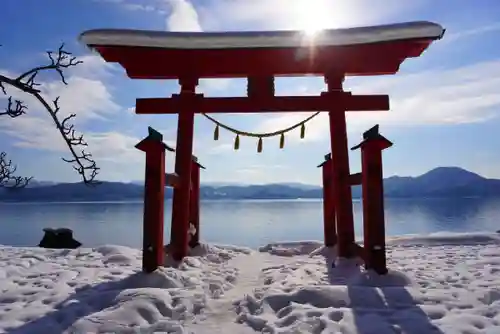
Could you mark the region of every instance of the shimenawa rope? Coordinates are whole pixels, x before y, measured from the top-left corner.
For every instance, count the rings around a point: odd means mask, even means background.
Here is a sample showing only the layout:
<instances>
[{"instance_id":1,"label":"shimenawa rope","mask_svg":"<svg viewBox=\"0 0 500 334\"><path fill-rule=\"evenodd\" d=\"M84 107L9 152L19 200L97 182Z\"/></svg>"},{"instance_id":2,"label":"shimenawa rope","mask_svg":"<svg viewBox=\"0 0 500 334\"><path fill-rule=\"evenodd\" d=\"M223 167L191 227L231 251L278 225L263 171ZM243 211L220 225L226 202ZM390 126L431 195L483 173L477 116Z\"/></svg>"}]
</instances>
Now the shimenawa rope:
<instances>
[{"instance_id":1,"label":"shimenawa rope","mask_svg":"<svg viewBox=\"0 0 500 334\"><path fill-rule=\"evenodd\" d=\"M222 123L214 118L204 113L202 115L217 125L214 131L214 140L219 140L219 127L236 134L234 145L234 149L237 150L239 149L239 137L242 136L250 137L259 138L258 143L257 150L259 153L262 152L263 143L262 138L266 138L275 136L280 135L280 148L284 148L285 139L284 135L288 132L294 130L300 126L301 128L300 138L303 139L305 136L305 123L311 120L321 112L317 112L303 120L289 127L277 131L264 133L256 133L244 131L239 130L227 125Z\"/></svg>"}]
</instances>

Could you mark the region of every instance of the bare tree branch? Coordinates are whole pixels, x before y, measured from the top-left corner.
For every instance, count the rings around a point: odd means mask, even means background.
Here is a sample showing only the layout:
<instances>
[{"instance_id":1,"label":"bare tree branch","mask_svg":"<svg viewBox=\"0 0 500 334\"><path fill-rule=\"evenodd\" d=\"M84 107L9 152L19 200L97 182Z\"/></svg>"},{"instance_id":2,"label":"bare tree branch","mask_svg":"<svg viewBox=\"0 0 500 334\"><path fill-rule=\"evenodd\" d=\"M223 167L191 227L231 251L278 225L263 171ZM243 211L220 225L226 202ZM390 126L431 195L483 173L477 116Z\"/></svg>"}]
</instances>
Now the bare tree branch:
<instances>
[{"instance_id":1,"label":"bare tree branch","mask_svg":"<svg viewBox=\"0 0 500 334\"><path fill-rule=\"evenodd\" d=\"M4 115L8 115L12 118L14 118L26 113L27 107L22 101L18 100L12 101L12 96L9 96L6 109L5 112L0 112L0 116Z\"/></svg>"},{"instance_id":2,"label":"bare tree branch","mask_svg":"<svg viewBox=\"0 0 500 334\"><path fill-rule=\"evenodd\" d=\"M0 152L0 187L7 188L22 188L26 186L32 178L30 177L23 177L14 175L17 169L16 165L13 165L11 160L8 160L5 152Z\"/></svg>"},{"instance_id":3,"label":"bare tree branch","mask_svg":"<svg viewBox=\"0 0 500 334\"><path fill-rule=\"evenodd\" d=\"M61 120L58 114L60 110L59 101L59 97L49 102L41 95L41 91L37 87L41 85L36 81L38 74L45 71L54 71L58 73L62 82L67 85L67 82L63 71L68 68L76 66L84 62L79 60L70 53L64 50L64 43L59 48L57 52L47 52L50 63L46 65L33 68L23 73L14 79L0 74L0 90L4 95L8 95L6 90L5 85L9 85L22 91L30 95L39 101L51 117L61 135L70 151L72 158L68 159L62 158L66 162L71 163L73 167L82 178L85 184L94 184L98 183L95 179L100 169L92 158L92 154L86 152L79 147L89 146L81 134L77 134L74 125L69 122L77 115L71 114ZM0 112L0 116L7 115L13 118L18 117L26 113L27 107L22 101L13 99L10 95L7 100L7 105L4 112ZM18 186L22 186L24 178L17 182L12 182ZM9 164L7 168L12 168ZM28 178L26 184L30 178Z\"/></svg>"},{"instance_id":4,"label":"bare tree branch","mask_svg":"<svg viewBox=\"0 0 500 334\"><path fill-rule=\"evenodd\" d=\"M63 69L71 67L83 63L83 61L77 61L76 59L71 53L64 50L64 42L59 48L56 56L54 59L54 52L48 50L47 54L51 62L49 65L37 67L27 71L19 76L14 80L21 81L27 77L30 77L27 82L33 82L34 77L41 71L50 70L55 70L60 76L63 83L67 84L63 71Z\"/></svg>"}]
</instances>

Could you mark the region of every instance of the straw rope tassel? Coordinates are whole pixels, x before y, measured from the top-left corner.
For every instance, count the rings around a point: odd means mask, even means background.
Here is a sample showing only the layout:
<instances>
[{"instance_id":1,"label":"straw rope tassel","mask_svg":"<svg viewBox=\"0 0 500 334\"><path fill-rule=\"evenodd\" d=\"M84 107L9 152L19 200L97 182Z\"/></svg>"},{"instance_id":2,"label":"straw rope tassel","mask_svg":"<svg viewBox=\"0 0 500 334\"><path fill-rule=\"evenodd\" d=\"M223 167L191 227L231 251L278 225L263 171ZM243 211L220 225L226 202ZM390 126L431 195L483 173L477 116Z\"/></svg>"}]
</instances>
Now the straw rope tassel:
<instances>
[{"instance_id":1,"label":"straw rope tassel","mask_svg":"<svg viewBox=\"0 0 500 334\"><path fill-rule=\"evenodd\" d=\"M234 144L234 149L238 151L240 144L240 135L249 137L258 138L258 144L257 149L258 153L261 153L263 148L263 138L267 138L280 135L280 149L284 148L285 140L285 133L289 132L296 129L296 128L301 127L300 134L302 140L305 136L305 123L306 123L320 114L320 112L316 112L302 121L295 124L291 126L274 132L258 133L247 132L239 130L222 123L210 116L204 113L201 113L202 115L211 121L216 125L214 132L214 140L218 140L219 136L220 128L224 129L237 135L236 136Z\"/></svg>"},{"instance_id":2,"label":"straw rope tassel","mask_svg":"<svg viewBox=\"0 0 500 334\"><path fill-rule=\"evenodd\" d=\"M214 131L214 139L216 142L219 138L219 125L217 124Z\"/></svg>"},{"instance_id":3,"label":"straw rope tassel","mask_svg":"<svg viewBox=\"0 0 500 334\"><path fill-rule=\"evenodd\" d=\"M280 137L280 149L283 149L284 147L285 141L285 137L283 132Z\"/></svg>"},{"instance_id":4,"label":"straw rope tassel","mask_svg":"<svg viewBox=\"0 0 500 334\"><path fill-rule=\"evenodd\" d=\"M239 134L238 134L235 139L234 146L234 150L238 150L239 148L240 141Z\"/></svg>"}]
</instances>

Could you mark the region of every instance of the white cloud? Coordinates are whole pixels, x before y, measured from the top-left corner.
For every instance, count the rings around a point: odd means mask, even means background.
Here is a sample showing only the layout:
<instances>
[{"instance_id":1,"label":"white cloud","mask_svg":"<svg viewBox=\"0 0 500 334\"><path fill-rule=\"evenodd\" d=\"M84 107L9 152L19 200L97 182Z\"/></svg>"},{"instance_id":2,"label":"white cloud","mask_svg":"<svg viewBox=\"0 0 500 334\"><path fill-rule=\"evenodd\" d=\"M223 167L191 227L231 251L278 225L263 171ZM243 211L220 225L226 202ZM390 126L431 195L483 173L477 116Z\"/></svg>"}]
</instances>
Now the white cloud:
<instances>
[{"instance_id":1,"label":"white cloud","mask_svg":"<svg viewBox=\"0 0 500 334\"><path fill-rule=\"evenodd\" d=\"M156 9L154 5L135 2L128 2L124 0L94 0L92 1L103 3L108 3L112 4L119 5L123 8L130 11L144 11L149 12L156 11Z\"/></svg>"},{"instance_id":2,"label":"white cloud","mask_svg":"<svg viewBox=\"0 0 500 334\"><path fill-rule=\"evenodd\" d=\"M308 112L298 112L294 113L283 113L276 116L269 116L257 126L256 132L262 133L269 132L273 132L287 128L300 122L312 115L314 113ZM286 142L309 141L313 141L321 139L323 136L323 131L316 131L320 128L328 129L328 122L325 122L321 114L305 124L306 131L304 139L300 139L300 127L289 132L285 136Z\"/></svg>"},{"instance_id":3,"label":"white cloud","mask_svg":"<svg viewBox=\"0 0 500 334\"><path fill-rule=\"evenodd\" d=\"M139 138L121 133L120 132L110 131L111 132L97 133L86 133L86 137L90 147L92 147L92 153L96 160L109 162L113 162L119 164L131 164L144 161L144 154L134 147L140 140Z\"/></svg>"},{"instance_id":4,"label":"white cloud","mask_svg":"<svg viewBox=\"0 0 500 334\"><path fill-rule=\"evenodd\" d=\"M497 88L500 84L500 59L452 69L445 69L421 72L416 74L398 75L368 79L358 79L358 83L347 89L356 94L389 94L391 107L390 111L354 112L347 113L348 131L362 131L377 123L383 126L402 126L439 125L469 123L486 121L500 114L492 108L500 105L500 96ZM257 126L257 131L274 131L298 122L311 113L284 113L277 116L269 116ZM328 118L327 113L323 113L306 124L306 140L318 140L326 138L329 132ZM298 134L289 136L293 141L298 138Z\"/></svg>"},{"instance_id":5,"label":"white cloud","mask_svg":"<svg viewBox=\"0 0 500 334\"><path fill-rule=\"evenodd\" d=\"M0 130L16 139L15 146L52 151L66 151L67 148L60 134L56 128L50 116L41 105L24 95L19 97L29 102L27 114L13 119L9 118L4 118L0 125ZM61 91L61 119L70 113L76 113L77 117L73 120L78 130L82 130L82 126L87 120L98 118L102 119L108 113L119 110L119 107L111 100L109 95L104 93L101 89L102 87L94 82L77 82L82 78L75 78L70 82L74 83L72 91ZM54 90L49 90L47 94L54 97L60 88L56 87ZM89 149L93 151L94 147L87 133L85 137L89 143ZM72 99L64 98L65 97L72 97Z\"/></svg>"},{"instance_id":6,"label":"white cloud","mask_svg":"<svg viewBox=\"0 0 500 334\"><path fill-rule=\"evenodd\" d=\"M14 146L18 147L42 149L42 150L59 152L65 149L64 143L53 122L49 117L39 117L26 115L13 119L7 118L3 119L0 125L1 130L15 139Z\"/></svg>"},{"instance_id":7,"label":"white cloud","mask_svg":"<svg viewBox=\"0 0 500 334\"><path fill-rule=\"evenodd\" d=\"M106 163L117 162L135 161L139 155L133 151L138 139L115 132L93 133L85 127L90 121L101 120L107 120L109 116L122 109L114 100L112 95L104 81L107 77L109 68L106 63L97 60L95 56L84 56L84 63L66 72L68 85L64 85L57 76L51 75L41 76L40 81L41 94L49 103L58 96L60 108L59 117L63 118L71 113L75 113L77 117L73 119L77 132L81 131L85 133L85 138L89 145L86 151L93 153L95 159ZM14 139L12 145L18 147L36 149L55 153L53 158L57 159L57 155L69 157L68 149L50 116L41 103L30 95L11 87L7 85L8 93L15 98L23 101L29 106L26 114L13 119L5 116L0 123L0 130ZM0 101L3 106L6 97L1 94ZM8 71L0 71L4 74ZM12 72L7 74L14 76Z\"/></svg>"},{"instance_id":8,"label":"white cloud","mask_svg":"<svg viewBox=\"0 0 500 334\"><path fill-rule=\"evenodd\" d=\"M106 3L104 4L108 3L110 4L121 5L125 3L125 1L123 0L92 0L93 2L102 3Z\"/></svg>"},{"instance_id":9,"label":"white cloud","mask_svg":"<svg viewBox=\"0 0 500 334\"><path fill-rule=\"evenodd\" d=\"M85 120L98 118L102 119L121 109L113 100L112 96L104 82L97 80L88 79L81 77L74 76L67 79L68 85L55 81L43 84L43 95L52 100L59 96L60 98L61 113L64 114L74 113L78 115L79 122Z\"/></svg>"},{"instance_id":10,"label":"white cloud","mask_svg":"<svg viewBox=\"0 0 500 334\"><path fill-rule=\"evenodd\" d=\"M99 2L116 4L127 10L136 11L154 12L163 15L167 14L166 23L166 28L171 31L227 30L229 26L237 30L242 25L246 29L250 26L257 26L261 29L301 29L309 22L314 22L314 26L321 20L321 28L347 27L374 24L386 22L388 18L405 11L410 11L428 0L415 0L411 2L404 2L397 0L384 0L383 5L373 6L371 1L367 0L253 0L223 0L211 1L175 0L159 0L146 2L137 0L93 0ZM369 12L365 9L369 7Z\"/></svg>"},{"instance_id":11,"label":"white cloud","mask_svg":"<svg viewBox=\"0 0 500 334\"><path fill-rule=\"evenodd\" d=\"M211 95L215 93L219 93L224 91L228 89L232 83L233 83L234 79L224 78L221 78L217 79L202 79L199 81L199 85L197 91L197 92L202 93L203 93L207 96Z\"/></svg>"},{"instance_id":12,"label":"white cloud","mask_svg":"<svg viewBox=\"0 0 500 334\"><path fill-rule=\"evenodd\" d=\"M55 81L44 83L42 93L50 101L60 95L60 119L74 112L78 116L72 120L80 132L84 124L90 119L103 119L121 108L113 100L105 85L101 81L85 79L80 77L69 77L67 86ZM27 114L13 119L5 117L0 124L0 130L16 139L14 145L18 147L33 148L50 151L65 151L67 148L51 117L40 103L28 94L11 89L7 92L12 93L13 97L24 101L28 107Z\"/></svg>"},{"instance_id":13,"label":"white cloud","mask_svg":"<svg viewBox=\"0 0 500 334\"><path fill-rule=\"evenodd\" d=\"M95 2L107 3L118 4L123 3L123 0L92 0Z\"/></svg>"},{"instance_id":14,"label":"white cloud","mask_svg":"<svg viewBox=\"0 0 500 334\"><path fill-rule=\"evenodd\" d=\"M97 118L102 118L121 109L114 101L112 95L104 81L110 74L111 67L107 63L90 54L89 56L78 57L85 62L64 71L67 85L61 82L59 76L52 73L45 73L41 72L38 79L41 95L50 102L59 96L59 104L61 108L60 115L65 117L71 113L77 113L79 122ZM8 85L6 85L9 94L15 98L24 101L28 106L28 110L27 114L15 119L15 123L23 122L25 119L34 117L37 118L51 119L46 111L40 103L30 95ZM11 77L15 77L15 74L6 70L0 70L0 72ZM0 100L7 97L0 93Z\"/></svg>"},{"instance_id":15,"label":"white cloud","mask_svg":"<svg viewBox=\"0 0 500 334\"><path fill-rule=\"evenodd\" d=\"M170 8L170 12L166 20L166 28L170 31L202 31L197 11L191 2L187 0L168 0L167 2Z\"/></svg>"},{"instance_id":16,"label":"white cloud","mask_svg":"<svg viewBox=\"0 0 500 334\"><path fill-rule=\"evenodd\" d=\"M114 63L109 63L104 60L101 56L100 57L96 52L77 57L77 61L82 61L83 63L77 66L71 67L65 70L66 76L80 77L88 79L98 79L103 80L109 78L113 75L117 73L123 73L124 71L120 66Z\"/></svg>"},{"instance_id":17,"label":"white cloud","mask_svg":"<svg viewBox=\"0 0 500 334\"><path fill-rule=\"evenodd\" d=\"M47 151L60 152L64 156L69 156L69 151L66 155L68 149L61 136L48 118L26 117L13 120L7 120L13 125L6 128L5 132L18 140L14 145L18 147L37 149ZM139 161L142 158L140 152L134 147L141 139L113 131L100 133L90 132L85 132L85 139L89 145L86 151L91 152L96 160L120 163L131 163Z\"/></svg>"},{"instance_id":18,"label":"white cloud","mask_svg":"<svg viewBox=\"0 0 500 334\"><path fill-rule=\"evenodd\" d=\"M225 175L223 179L226 182L240 182L242 181L249 184L261 184L276 183L289 182L312 183L317 183L310 179L299 170L296 169L292 166L276 164L254 164L248 166L237 168L232 171L230 175ZM314 180L317 178L313 176L312 179Z\"/></svg>"},{"instance_id":19,"label":"white cloud","mask_svg":"<svg viewBox=\"0 0 500 334\"><path fill-rule=\"evenodd\" d=\"M231 151L235 148L234 147L233 145L228 143L223 143L225 144L220 144L212 146L206 150L204 154L208 156L213 155L221 155Z\"/></svg>"},{"instance_id":20,"label":"white cloud","mask_svg":"<svg viewBox=\"0 0 500 334\"><path fill-rule=\"evenodd\" d=\"M100 133L85 131L84 135L88 145L84 150L91 153L101 169L99 176L100 179L109 180L128 180L133 179L142 166L144 159L143 153L135 149L135 145L139 142L139 138L114 131L104 132ZM59 160L59 157L71 158L69 151L61 136L55 128L51 120L46 117L23 117L15 119L6 119L6 123L0 123L1 129L16 140L14 144L15 147L35 149L47 152L53 152L53 159ZM68 164L59 164L60 168L72 169ZM78 180L78 176L75 172L71 177L74 180ZM51 176L56 180L58 179L57 172Z\"/></svg>"},{"instance_id":21,"label":"white cloud","mask_svg":"<svg viewBox=\"0 0 500 334\"><path fill-rule=\"evenodd\" d=\"M456 32L451 31L451 33L447 33L446 36L440 44L447 43L454 41L458 39L479 35L486 33L500 30L500 23L497 22L490 24L472 28L464 30L460 30Z\"/></svg>"},{"instance_id":22,"label":"white cloud","mask_svg":"<svg viewBox=\"0 0 500 334\"><path fill-rule=\"evenodd\" d=\"M133 3L126 3L128 4L124 4L123 7L128 10L135 11L143 11L150 12L155 11L155 7L150 5L146 5Z\"/></svg>"},{"instance_id":23,"label":"white cloud","mask_svg":"<svg viewBox=\"0 0 500 334\"><path fill-rule=\"evenodd\" d=\"M388 93L391 98L391 110L387 112L380 112L376 118L389 125L401 125L442 124L454 124L480 122L499 115L492 108L500 104L500 97L496 88L500 83L500 60L483 62L452 69L430 70L410 75L397 75L383 79L378 79L372 83L362 84L358 87L353 87L353 91L359 91L371 93ZM353 120L362 118L352 113Z\"/></svg>"},{"instance_id":24,"label":"white cloud","mask_svg":"<svg viewBox=\"0 0 500 334\"><path fill-rule=\"evenodd\" d=\"M425 1L421 0L409 2L404 2L397 0L385 0L383 6L373 6L371 1L365 0L343 0L337 1L317 0L219 0L211 3L210 7L200 7L199 12L204 22L210 30L221 30L228 26L241 25L257 25L263 29L298 29L304 19L310 22L310 16L317 16L318 12L322 13L321 17L324 17L323 28L330 28L374 24L378 23L382 20L404 10L409 10L419 5ZM306 10L310 8L310 13Z\"/></svg>"},{"instance_id":25,"label":"white cloud","mask_svg":"<svg viewBox=\"0 0 500 334\"><path fill-rule=\"evenodd\" d=\"M139 138L115 131L109 131L100 133L88 132L84 133L89 145L89 149L100 170L98 178L102 180L115 181L127 181L139 179L143 177L144 169L145 154L134 147L141 140Z\"/></svg>"}]
</instances>

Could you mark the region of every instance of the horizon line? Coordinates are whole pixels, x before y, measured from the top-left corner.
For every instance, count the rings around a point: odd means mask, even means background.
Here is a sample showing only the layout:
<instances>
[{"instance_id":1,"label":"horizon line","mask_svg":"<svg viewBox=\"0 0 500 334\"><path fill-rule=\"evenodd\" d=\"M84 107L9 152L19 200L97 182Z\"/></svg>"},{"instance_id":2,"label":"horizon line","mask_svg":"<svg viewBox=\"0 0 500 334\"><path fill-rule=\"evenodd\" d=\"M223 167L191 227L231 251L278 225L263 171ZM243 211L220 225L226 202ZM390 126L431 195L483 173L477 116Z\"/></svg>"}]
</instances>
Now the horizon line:
<instances>
[{"instance_id":1,"label":"horizon line","mask_svg":"<svg viewBox=\"0 0 500 334\"><path fill-rule=\"evenodd\" d=\"M234 181L206 181L201 183L202 185L211 184L218 184L216 183L231 185L249 186L262 185L279 185L294 184L306 186L322 187L321 183L316 184L293 181L271 182L264 183L260 182L254 183L249 183ZM496 179L494 178L489 178L461 167L453 166L439 166L441 167L436 167L416 176L404 176L395 174L389 176L385 176L384 179L395 177L410 177L414 178L422 176L432 171L439 169L457 169L474 174L486 179ZM42 180L33 179L34 182L61 184L70 184L83 183L83 181L64 181ZM100 182L119 183L135 183L144 182L144 180L139 179L135 180L120 181L106 180L96 180Z\"/></svg>"}]
</instances>

